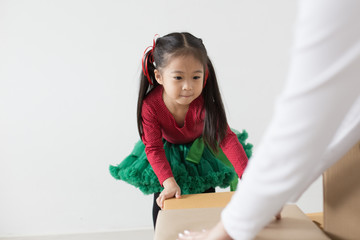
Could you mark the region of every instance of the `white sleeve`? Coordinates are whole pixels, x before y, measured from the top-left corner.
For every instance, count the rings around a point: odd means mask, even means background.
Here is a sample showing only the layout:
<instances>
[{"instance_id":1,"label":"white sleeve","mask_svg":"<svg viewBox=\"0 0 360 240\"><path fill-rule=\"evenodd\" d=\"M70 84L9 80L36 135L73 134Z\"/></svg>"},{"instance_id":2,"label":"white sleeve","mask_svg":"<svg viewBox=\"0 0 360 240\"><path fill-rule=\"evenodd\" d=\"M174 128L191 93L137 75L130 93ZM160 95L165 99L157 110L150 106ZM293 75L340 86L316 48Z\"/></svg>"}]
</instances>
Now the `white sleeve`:
<instances>
[{"instance_id":1,"label":"white sleeve","mask_svg":"<svg viewBox=\"0 0 360 240\"><path fill-rule=\"evenodd\" d=\"M295 39L288 79L283 92L277 101L274 116L254 156L250 160L243 179L239 185L237 191L229 204L222 213L222 221L226 230L233 239L252 239L273 217L290 198L299 194L328 167L341 157L360 138L360 106L359 102L360 90L360 1L354 0L323 0L313 1L307 0L299 2L299 7L295 33Z\"/></svg>"}]
</instances>

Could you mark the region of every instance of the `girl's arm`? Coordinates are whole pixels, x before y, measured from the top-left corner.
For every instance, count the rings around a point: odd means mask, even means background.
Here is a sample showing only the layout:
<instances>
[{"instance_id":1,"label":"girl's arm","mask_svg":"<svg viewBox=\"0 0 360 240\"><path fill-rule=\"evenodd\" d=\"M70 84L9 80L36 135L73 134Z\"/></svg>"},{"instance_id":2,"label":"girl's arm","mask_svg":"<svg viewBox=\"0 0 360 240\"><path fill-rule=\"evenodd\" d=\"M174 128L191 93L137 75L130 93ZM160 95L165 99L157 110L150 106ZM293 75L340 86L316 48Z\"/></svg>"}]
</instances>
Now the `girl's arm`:
<instances>
[{"instance_id":1,"label":"girl's arm","mask_svg":"<svg viewBox=\"0 0 360 240\"><path fill-rule=\"evenodd\" d=\"M145 146L145 150L148 160L154 171L157 176L160 183L164 188L164 189L160 194L156 201L159 207L163 208L163 204L166 199L174 197L180 198L181 194L181 190L173 176L170 165L166 157L162 140L162 135L160 126L158 121L156 112L149 106L144 101L142 113L143 123L143 134L142 139Z\"/></svg>"},{"instance_id":2,"label":"girl's arm","mask_svg":"<svg viewBox=\"0 0 360 240\"><path fill-rule=\"evenodd\" d=\"M221 141L220 146L224 153L227 157L234 167L236 172L237 173L239 178L241 177L247 165L248 161L248 159L243 147L237 138L236 134L231 130L229 126L227 126L227 132L225 138Z\"/></svg>"},{"instance_id":3,"label":"girl's arm","mask_svg":"<svg viewBox=\"0 0 360 240\"><path fill-rule=\"evenodd\" d=\"M150 107L145 101L143 104L142 113L143 133L142 140L145 146L145 150L147 158L155 173L161 185L163 186L163 182L167 179L173 177L173 173L172 173L170 165L166 157L162 140L162 135L160 125L158 121L157 116L155 110Z\"/></svg>"}]
</instances>

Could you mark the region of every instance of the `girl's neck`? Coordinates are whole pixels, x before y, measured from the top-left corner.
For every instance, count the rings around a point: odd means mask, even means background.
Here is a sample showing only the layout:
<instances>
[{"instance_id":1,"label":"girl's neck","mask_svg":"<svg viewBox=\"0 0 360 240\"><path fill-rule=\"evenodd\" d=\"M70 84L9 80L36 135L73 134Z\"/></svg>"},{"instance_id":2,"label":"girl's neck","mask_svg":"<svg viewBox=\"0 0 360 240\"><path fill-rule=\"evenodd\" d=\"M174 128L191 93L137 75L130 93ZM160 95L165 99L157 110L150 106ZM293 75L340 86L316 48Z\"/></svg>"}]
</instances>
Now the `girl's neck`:
<instances>
[{"instance_id":1,"label":"girl's neck","mask_svg":"<svg viewBox=\"0 0 360 240\"><path fill-rule=\"evenodd\" d=\"M165 105L174 118L176 122L179 127L183 127L185 123L185 119L189 108L190 104L187 105L177 104L169 100L163 92L162 98L164 102Z\"/></svg>"}]
</instances>

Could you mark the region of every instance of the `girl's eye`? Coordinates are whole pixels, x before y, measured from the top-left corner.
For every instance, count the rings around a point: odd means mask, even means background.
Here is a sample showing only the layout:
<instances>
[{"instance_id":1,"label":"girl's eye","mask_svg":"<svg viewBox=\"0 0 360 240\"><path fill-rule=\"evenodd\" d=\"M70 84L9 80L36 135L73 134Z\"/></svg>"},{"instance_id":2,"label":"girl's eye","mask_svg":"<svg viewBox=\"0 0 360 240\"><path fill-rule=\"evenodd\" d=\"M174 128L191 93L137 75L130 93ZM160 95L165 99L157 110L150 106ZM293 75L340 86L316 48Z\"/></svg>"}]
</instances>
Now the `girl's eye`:
<instances>
[{"instance_id":1,"label":"girl's eye","mask_svg":"<svg viewBox=\"0 0 360 240\"><path fill-rule=\"evenodd\" d=\"M180 76L175 76L174 78L177 80L181 80L183 78Z\"/></svg>"},{"instance_id":2,"label":"girl's eye","mask_svg":"<svg viewBox=\"0 0 360 240\"><path fill-rule=\"evenodd\" d=\"M196 80L202 78L199 76L195 76L192 78Z\"/></svg>"}]
</instances>

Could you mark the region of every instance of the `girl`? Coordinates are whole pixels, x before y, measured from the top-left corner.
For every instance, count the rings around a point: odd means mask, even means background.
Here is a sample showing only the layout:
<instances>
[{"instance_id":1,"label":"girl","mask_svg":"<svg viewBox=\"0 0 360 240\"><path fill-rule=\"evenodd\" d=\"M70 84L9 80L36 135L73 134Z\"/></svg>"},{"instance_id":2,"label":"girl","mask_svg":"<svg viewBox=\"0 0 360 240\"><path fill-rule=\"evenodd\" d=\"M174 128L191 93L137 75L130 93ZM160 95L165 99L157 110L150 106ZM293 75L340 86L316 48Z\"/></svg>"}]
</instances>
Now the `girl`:
<instances>
[{"instance_id":1,"label":"girl","mask_svg":"<svg viewBox=\"0 0 360 240\"><path fill-rule=\"evenodd\" d=\"M251 153L252 145L244 143L247 137L246 132L236 134L229 128L220 94L214 69L201 39L195 37L189 33L172 33L154 40L151 50L145 50L142 62L143 71L140 77L140 87L138 100L137 117L139 134L142 140L137 143L132 153L119 166L110 166L110 172L114 178L123 180L139 188L143 193L148 194L154 193L153 217L154 227L159 209L163 207L164 200L175 196L179 198L182 194L189 194L207 192L214 192L216 186L225 187L232 185L232 189L236 188L237 179L242 176Z\"/></svg>"}]
</instances>

